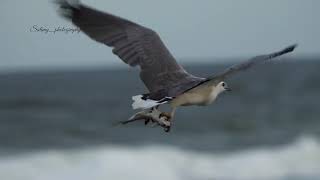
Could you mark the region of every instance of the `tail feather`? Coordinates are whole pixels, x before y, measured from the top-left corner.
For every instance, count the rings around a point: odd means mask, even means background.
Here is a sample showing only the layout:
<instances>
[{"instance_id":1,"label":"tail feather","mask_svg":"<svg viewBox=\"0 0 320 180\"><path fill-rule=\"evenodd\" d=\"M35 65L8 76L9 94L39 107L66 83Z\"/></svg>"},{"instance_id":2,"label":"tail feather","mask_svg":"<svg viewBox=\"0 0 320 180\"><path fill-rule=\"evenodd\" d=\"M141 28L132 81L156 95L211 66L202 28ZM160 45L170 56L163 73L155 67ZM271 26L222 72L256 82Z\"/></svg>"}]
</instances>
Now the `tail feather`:
<instances>
[{"instance_id":1,"label":"tail feather","mask_svg":"<svg viewBox=\"0 0 320 180\"><path fill-rule=\"evenodd\" d=\"M137 96L133 96L132 99L134 101L132 105L132 108L136 110L137 109L149 109L153 107L158 106L158 105L167 103L169 101L160 100L160 101L149 99L145 99L144 100L143 95L135 95Z\"/></svg>"}]
</instances>

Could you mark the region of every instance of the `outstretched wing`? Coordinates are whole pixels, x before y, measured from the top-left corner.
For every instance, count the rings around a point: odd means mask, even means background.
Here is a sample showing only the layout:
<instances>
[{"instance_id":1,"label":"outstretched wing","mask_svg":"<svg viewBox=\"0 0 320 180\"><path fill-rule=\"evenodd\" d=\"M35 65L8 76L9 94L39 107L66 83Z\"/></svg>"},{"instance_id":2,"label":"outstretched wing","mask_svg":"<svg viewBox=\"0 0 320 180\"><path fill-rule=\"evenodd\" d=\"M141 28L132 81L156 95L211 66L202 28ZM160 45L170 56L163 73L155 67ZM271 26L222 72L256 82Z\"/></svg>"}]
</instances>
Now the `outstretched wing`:
<instances>
[{"instance_id":1,"label":"outstretched wing","mask_svg":"<svg viewBox=\"0 0 320 180\"><path fill-rule=\"evenodd\" d=\"M158 34L152 30L122 18L90 8L78 2L74 4L71 4L65 0L59 0L55 2L59 5L61 14L66 18L72 21L74 25L78 26L84 33L94 40L113 48L112 52L125 62L131 66L139 65L141 69L140 77L150 92L154 92L175 86L180 83L198 82L200 78L198 78L188 73L179 65L161 40Z\"/></svg>"},{"instance_id":2,"label":"outstretched wing","mask_svg":"<svg viewBox=\"0 0 320 180\"><path fill-rule=\"evenodd\" d=\"M257 56L246 61L246 62L234 65L224 71L220 73L207 78L207 81L215 80L220 81L238 72L246 70L249 68L258 64L265 63L271 60L276 57L280 56L284 54L292 52L297 46L296 44L294 45L292 45L280 51L269 54Z\"/></svg>"}]
</instances>

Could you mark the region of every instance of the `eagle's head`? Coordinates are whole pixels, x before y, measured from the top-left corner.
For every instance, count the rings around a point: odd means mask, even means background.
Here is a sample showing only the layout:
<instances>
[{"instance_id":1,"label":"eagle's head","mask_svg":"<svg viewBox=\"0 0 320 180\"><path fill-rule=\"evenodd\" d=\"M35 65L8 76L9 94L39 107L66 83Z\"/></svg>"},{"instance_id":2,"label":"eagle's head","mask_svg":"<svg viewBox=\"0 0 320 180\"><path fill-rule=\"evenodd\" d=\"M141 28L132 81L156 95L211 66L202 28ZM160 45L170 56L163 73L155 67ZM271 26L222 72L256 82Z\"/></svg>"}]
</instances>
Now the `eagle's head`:
<instances>
[{"instance_id":1,"label":"eagle's head","mask_svg":"<svg viewBox=\"0 0 320 180\"><path fill-rule=\"evenodd\" d=\"M217 89L218 89L220 93L226 91L231 91L231 88L229 88L226 82L222 81L217 85Z\"/></svg>"}]
</instances>

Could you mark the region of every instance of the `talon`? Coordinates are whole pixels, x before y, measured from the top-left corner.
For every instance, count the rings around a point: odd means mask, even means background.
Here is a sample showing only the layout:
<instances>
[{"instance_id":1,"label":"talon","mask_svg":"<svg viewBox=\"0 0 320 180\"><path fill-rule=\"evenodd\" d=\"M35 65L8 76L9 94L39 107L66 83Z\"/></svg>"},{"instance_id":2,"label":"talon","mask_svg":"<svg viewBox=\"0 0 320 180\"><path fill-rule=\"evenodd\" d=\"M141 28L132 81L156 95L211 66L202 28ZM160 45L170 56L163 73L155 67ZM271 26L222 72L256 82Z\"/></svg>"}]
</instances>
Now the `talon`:
<instances>
[{"instance_id":1,"label":"talon","mask_svg":"<svg viewBox=\"0 0 320 180\"><path fill-rule=\"evenodd\" d=\"M166 117L166 120L170 121L171 117L171 114L164 112L162 112L159 116L159 118L164 117Z\"/></svg>"},{"instance_id":2,"label":"talon","mask_svg":"<svg viewBox=\"0 0 320 180\"><path fill-rule=\"evenodd\" d=\"M168 133L170 130L171 126L166 126L165 128L164 126L164 131Z\"/></svg>"},{"instance_id":3,"label":"talon","mask_svg":"<svg viewBox=\"0 0 320 180\"><path fill-rule=\"evenodd\" d=\"M171 128L171 121L172 117L170 113L162 112L159 116L160 119L163 119L163 124L162 128L163 127L165 132L169 132Z\"/></svg>"}]
</instances>

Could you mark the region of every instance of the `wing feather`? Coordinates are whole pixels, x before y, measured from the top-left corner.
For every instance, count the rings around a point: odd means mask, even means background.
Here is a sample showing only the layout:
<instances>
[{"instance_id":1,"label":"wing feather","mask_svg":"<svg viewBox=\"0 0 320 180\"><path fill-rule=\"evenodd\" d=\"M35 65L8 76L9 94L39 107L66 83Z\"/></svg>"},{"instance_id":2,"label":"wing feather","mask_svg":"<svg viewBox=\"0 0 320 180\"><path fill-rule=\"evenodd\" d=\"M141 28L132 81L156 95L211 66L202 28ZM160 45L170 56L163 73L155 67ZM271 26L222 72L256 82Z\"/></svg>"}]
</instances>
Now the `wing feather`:
<instances>
[{"instance_id":1,"label":"wing feather","mask_svg":"<svg viewBox=\"0 0 320 180\"><path fill-rule=\"evenodd\" d=\"M218 74L212 76L208 78L207 77L207 81L212 80L222 81L222 80L239 72L244 71L250 68L259 64L266 63L279 56L292 52L297 47L296 43L295 45L288 46L287 48L283 49L283 50L268 54L262 55L257 56L250 59L242 63L234 65L228 68L222 72Z\"/></svg>"},{"instance_id":2,"label":"wing feather","mask_svg":"<svg viewBox=\"0 0 320 180\"><path fill-rule=\"evenodd\" d=\"M113 48L112 52L120 58L124 62L131 66L135 66L139 65L141 69L140 77L150 92L154 92L165 89L169 89L174 86L182 82L195 81L199 81L203 78L198 78L188 73L177 63L175 59L166 47L157 33L152 30L125 19L113 15L108 13L99 11L84 5L80 3L72 4L65 0L57 0L56 3L60 6L61 15L71 21L83 31L87 35L92 39L96 41L104 44Z\"/></svg>"}]
</instances>

